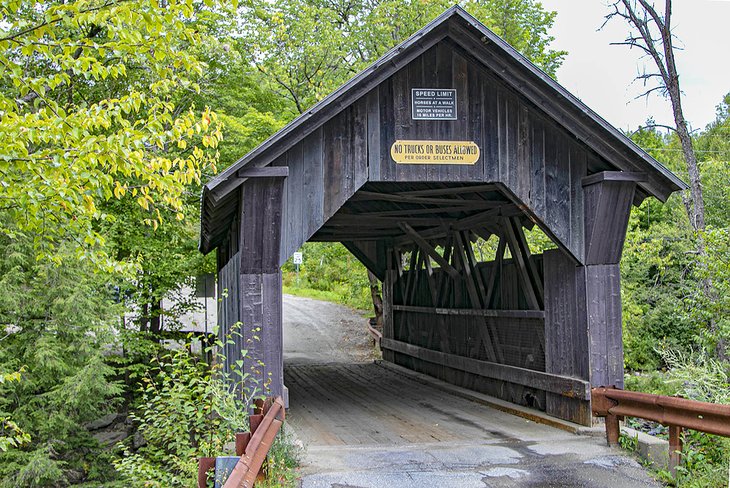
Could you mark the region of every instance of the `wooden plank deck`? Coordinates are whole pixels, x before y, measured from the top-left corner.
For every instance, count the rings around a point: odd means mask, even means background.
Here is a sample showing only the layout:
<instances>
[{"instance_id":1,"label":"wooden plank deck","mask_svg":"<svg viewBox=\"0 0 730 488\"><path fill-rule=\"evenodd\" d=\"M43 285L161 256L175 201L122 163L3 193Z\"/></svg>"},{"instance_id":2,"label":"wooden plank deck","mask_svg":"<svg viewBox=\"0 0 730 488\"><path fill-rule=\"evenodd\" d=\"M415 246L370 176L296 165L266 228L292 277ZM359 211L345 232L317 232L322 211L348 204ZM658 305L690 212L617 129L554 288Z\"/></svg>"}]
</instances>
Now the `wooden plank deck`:
<instances>
[{"instance_id":1,"label":"wooden plank deck","mask_svg":"<svg viewBox=\"0 0 730 488\"><path fill-rule=\"evenodd\" d=\"M285 366L285 383L289 389L290 409L287 419L305 444L310 446L365 445L393 446L411 444L467 441L474 442L493 440L502 436L495 425L496 418L505 414L423 383L373 363L329 363L325 364L298 364Z\"/></svg>"}]
</instances>

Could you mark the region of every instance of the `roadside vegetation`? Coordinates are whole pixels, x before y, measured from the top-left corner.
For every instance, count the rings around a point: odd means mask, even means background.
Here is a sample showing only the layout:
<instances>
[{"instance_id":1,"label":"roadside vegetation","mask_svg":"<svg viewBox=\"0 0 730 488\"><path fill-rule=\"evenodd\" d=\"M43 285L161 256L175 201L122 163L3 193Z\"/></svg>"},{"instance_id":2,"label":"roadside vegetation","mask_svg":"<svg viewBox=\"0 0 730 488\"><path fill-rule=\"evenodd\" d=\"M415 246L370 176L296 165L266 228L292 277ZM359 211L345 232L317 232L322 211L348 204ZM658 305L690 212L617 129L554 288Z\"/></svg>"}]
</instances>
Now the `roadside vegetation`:
<instances>
[{"instance_id":1,"label":"roadside vegetation","mask_svg":"<svg viewBox=\"0 0 730 488\"><path fill-rule=\"evenodd\" d=\"M119 486L194 487L197 457L224 452L235 431L245 429L243 416L250 400L227 390L216 362L186 346L171 349L163 335L179 327L178 318L193 306L192 297L180 293L198 275L215 271L215 256L201 256L197 250L200 186L452 4L453 0L319 2L307 0L198 1L81 0L34 2L11 0L0 5L0 304L0 487ZM730 96L719 105L715 123L692 135L704 192L705 226L690 226L683 197L675 196L665 205L649 199L633 211L622 266L627 388L728 403L728 345L730 338ZM371 283L363 266L340 244L312 243L303 247L304 261L297 275L294 264L284 266L285 291L341 302L358 309L372 310ZM566 53L549 48L554 15L534 0L473 0L460 4L553 77ZM727 441L689 433L681 486L721 486L730 451ZM633 140L670 168L686 176L681 141L649 123L632 134ZM266 487L295 486L298 449L293 441L283 434L270 454ZM537 249L550 245L539 233L530 239ZM162 298L175 296L175 309L162 309Z\"/></svg>"}]
</instances>

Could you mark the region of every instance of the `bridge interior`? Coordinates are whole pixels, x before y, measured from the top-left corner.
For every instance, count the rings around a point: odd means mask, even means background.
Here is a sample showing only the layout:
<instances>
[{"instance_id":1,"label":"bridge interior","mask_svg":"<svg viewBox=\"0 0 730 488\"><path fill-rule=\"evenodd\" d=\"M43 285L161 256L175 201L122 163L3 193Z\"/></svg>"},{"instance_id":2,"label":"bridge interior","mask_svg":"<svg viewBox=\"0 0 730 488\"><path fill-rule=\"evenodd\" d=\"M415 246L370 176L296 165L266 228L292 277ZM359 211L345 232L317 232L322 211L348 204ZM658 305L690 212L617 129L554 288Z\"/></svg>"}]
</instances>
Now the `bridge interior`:
<instances>
[{"instance_id":1,"label":"bridge interior","mask_svg":"<svg viewBox=\"0 0 730 488\"><path fill-rule=\"evenodd\" d=\"M546 410L546 391L529 384L530 378L519 378L513 370L501 369L500 365L539 372L546 371L544 325L544 284L542 255L532 255L524 231L534 226L534 219L511 193L501 184L427 183L365 183L312 237L312 241L340 241L383 282L384 309L382 346L384 359L456 384L501 397L513 402ZM495 248L487 255L475 252L475 243L479 240L483 248L489 239ZM569 385L580 399L580 385Z\"/></svg>"}]
</instances>

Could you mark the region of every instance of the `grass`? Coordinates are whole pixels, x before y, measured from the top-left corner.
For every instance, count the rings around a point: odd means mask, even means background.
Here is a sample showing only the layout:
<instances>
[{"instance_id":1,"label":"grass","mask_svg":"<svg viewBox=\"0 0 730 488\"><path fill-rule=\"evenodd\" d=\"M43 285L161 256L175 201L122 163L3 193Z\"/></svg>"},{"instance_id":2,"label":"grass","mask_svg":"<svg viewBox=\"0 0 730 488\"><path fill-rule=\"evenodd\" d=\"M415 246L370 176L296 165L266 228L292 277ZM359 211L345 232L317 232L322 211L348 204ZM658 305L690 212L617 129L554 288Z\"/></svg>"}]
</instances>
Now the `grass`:
<instances>
[{"instance_id":1,"label":"grass","mask_svg":"<svg viewBox=\"0 0 730 488\"><path fill-rule=\"evenodd\" d=\"M265 469L266 477L265 479L256 483L256 488L293 488L298 486L299 478L297 474L297 469L300 464L300 459L303 449L300 442L294 440L293 436L287 428L285 423L280 433L276 438L269 452Z\"/></svg>"},{"instance_id":2,"label":"grass","mask_svg":"<svg viewBox=\"0 0 730 488\"><path fill-rule=\"evenodd\" d=\"M283 293L303 297L326 301L342 304L342 298L338 293L331 291L318 290L311 288L283 285Z\"/></svg>"},{"instance_id":3,"label":"grass","mask_svg":"<svg viewBox=\"0 0 730 488\"><path fill-rule=\"evenodd\" d=\"M287 294L330 302L340 304L361 312L366 314L369 313L363 305L362 300L358 301L354 300L348 300L345 295L341 292L326 290L322 290L306 287L288 285L284 284L282 290L284 294Z\"/></svg>"}]
</instances>

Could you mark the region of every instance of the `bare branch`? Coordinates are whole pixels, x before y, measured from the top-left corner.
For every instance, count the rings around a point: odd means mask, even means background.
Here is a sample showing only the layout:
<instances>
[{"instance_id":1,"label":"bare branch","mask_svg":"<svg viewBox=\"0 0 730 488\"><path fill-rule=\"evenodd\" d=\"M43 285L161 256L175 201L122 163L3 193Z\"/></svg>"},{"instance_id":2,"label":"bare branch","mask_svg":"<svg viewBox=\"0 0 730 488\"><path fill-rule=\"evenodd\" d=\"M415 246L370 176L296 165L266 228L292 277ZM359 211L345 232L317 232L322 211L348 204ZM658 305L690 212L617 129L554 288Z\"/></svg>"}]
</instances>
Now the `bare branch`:
<instances>
[{"instance_id":1,"label":"bare branch","mask_svg":"<svg viewBox=\"0 0 730 488\"><path fill-rule=\"evenodd\" d=\"M662 124L646 124L648 125L641 126L639 127L630 134L629 133L629 137L631 137L637 133L641 131L646 129L663 128L669 130L673 132L676 132L676 127L674 127Z\"/></svg>"}]
</instances>

